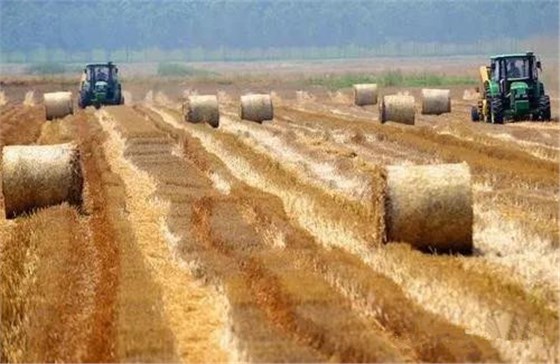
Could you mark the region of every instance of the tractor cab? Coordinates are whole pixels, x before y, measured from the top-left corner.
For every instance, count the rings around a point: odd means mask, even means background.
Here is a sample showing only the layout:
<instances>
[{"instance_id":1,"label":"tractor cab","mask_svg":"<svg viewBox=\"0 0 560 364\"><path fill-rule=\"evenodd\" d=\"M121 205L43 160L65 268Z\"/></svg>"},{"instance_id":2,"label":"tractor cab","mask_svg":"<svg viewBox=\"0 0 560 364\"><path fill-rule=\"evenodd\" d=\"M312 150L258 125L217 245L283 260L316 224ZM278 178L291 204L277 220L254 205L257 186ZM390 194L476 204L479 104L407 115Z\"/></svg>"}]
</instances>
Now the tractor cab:
<instances>
[{"instance_id":1,"label":"tractor cab","mask_svg":"<svg viewBox=\"0 0 560 364\"><path fill-rule=\"evenodd\" d=\"M472 116L474 121L481 120L500 123L507 119L512 120L520 120L526 118L544 120L550 120L550 100L545 94L543 83L539 81L539 74L541 70L541 63L531 51L526 53L502 55L491 57L489 67L481 67L482 97L478 104L477 111L473 107Z\"/></svg>"},{"instance_id":2,"label":"tractor cab","mask_svg":"<svg viewBox=\"0 0 560 364\"><path fill-rule=\"evenodd\" d=\"M123 104L123 100L121 92L121 85L118 79L118 68L111 62L100 64L88 64L84 69L80 89L80 106L85 107L91 105L98 107L102 105L110 105Z\"/></svg>"},{"instance_id":3,"label":"tractor cab","mask_svg":"<svg viewBox=\"0 0 560 364\"><path fill-rule=\"evenodd\" d=\"M529 94L537 90L539 86L538 80L540 65L540 61L537 61L532 52L524 54L515 54L498 56L491 58L491 77L499 86L500 93L510 99L515 103L515 100L527 100L527 104L519 105L526 109L530 107L528 103Z\"/></svg>"}]
</instances>

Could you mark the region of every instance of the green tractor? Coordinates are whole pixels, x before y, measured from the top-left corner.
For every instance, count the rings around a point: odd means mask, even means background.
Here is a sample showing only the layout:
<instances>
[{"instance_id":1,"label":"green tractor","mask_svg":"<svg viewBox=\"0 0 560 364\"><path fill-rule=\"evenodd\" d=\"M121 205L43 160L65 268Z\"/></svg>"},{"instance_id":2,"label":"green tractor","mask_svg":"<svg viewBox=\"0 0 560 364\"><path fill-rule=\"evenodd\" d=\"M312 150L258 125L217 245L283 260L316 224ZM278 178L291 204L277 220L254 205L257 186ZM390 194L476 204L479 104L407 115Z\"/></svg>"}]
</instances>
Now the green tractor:
<instances>
[{"instance_id":1,"label":"green tractor","mask_svg":"<svg viewBox=\"0 0 560 364\"><path fill-rule=\"evenodd\" d=\"M85 68L81 79L78 105L82 108L92 105L98 108L102 105L117 105L124 104L124 98L122 94L122 87L118 77L118 68L110 62L103 64L88 64Z\"/></svg>"},{"instance_id":2,"label":"green tractor","mask_svg":"<svg viewBox=\"0 0 560 364\"><path fill-rule=\"evenodd\" d=\"M531 51L524 54L501 55L492 57L490 66L484 66L480 67L481 86L478 91L480 96L476 106L471 108L471 117L473 121L482 121L490 123L501 124L506 120L520 120L525 119L545 121L551 119L550 97L545 94L544 84L539 79L539 73L541 69L541 63Z\"/></svg>"}]
</instances>

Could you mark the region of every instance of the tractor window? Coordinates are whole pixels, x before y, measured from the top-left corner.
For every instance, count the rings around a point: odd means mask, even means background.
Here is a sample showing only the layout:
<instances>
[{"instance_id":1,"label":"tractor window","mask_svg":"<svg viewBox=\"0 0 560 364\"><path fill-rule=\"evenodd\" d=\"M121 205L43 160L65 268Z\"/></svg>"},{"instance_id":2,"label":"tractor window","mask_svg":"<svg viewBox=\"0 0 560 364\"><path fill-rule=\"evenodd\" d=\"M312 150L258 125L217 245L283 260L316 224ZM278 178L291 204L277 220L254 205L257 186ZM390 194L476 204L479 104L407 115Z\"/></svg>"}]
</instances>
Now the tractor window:
<instances>
[{"instance_id":1,"label":"tractor window","mask_svg":"<svg viewBox=\"0 0 560 364\"><path fill-rule=\"evenodd\" d=\"M96 79L100 81L107 81L108 79L107 70L102 68L98 68L97 71L96 75Z\"/></svg>"},{"instance_id":2,"label":"tractor window","mask_svg":"<svg viewBox=\"0 0 560 364\"><path fill-rule=\"evenodd\" d=\"M504 79L506 75L505 74L505 70L503 66L502 62L496 62L494 67L495 67L494 71L492 73L492 80L497 81L495 82L500 82L500 80Z\"/></svg>"},{"instance_id":3,"label":"tractor window","mask_svg":"<svg viewBox=\"0 0 560 364\"><path fill-rule=\"evenodd\" d=\"M528 59L510 59L506 61L507 74L507 78L510 79L515 78L513 79L522 78L529 78L529 67L530 67Z\"/></svg>"},{"instance_id":4,"label":"tractor window","mask_svg":"<svg viewBox=\"0 0 560 364\"><path fill-rule=\"evenodd\" d=\"M532 63L533 68L532 71L532 75L534 79L538 79L539 71L536 65L537 62L534 60Z\"/></svg>"}]
</instances>

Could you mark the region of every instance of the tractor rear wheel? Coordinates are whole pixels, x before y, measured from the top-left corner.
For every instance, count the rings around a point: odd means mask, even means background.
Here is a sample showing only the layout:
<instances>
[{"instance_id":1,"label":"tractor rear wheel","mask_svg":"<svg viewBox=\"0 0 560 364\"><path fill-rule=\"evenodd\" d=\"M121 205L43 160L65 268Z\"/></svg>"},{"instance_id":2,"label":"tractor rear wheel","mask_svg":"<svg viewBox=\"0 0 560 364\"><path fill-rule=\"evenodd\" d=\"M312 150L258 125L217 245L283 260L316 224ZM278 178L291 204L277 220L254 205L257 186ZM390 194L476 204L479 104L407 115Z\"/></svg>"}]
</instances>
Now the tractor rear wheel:
<instances>
[{"instance_id":1,"label":"tractor rear wheel","mask_svg":"<svg viewBox=\"0 0 560 364\"><path fill-rule=\"evenodd\" d=\"M541 120L545 121L550 121L551 119L551 112L550 99L548 95L544 95L540 97L539 102L539 111Z\"/></svg>"},{"instance_id":2,"label":"tractor rear wheel","mask_svg":"<svg viewBox=\"0 0 560 364\"><path fill-rule=\"evenodd\" d=\"M480 115L478 109L478 107L474 106L472 106L471 109L471 119L473 122L477 122L480 121Z\"/></svg>"},{"instance_id":3,"label":"tractor rear wheel","mask_svg":"<svg viewBox=\"0 0 560 364\"><path fill-rule=\"evenodd\" d=\"M500 98L493 98L491 101L490 105L491 121L493 124L502 124L503 122L503 109L502 102Z\"/></svg>"}]
</instances>

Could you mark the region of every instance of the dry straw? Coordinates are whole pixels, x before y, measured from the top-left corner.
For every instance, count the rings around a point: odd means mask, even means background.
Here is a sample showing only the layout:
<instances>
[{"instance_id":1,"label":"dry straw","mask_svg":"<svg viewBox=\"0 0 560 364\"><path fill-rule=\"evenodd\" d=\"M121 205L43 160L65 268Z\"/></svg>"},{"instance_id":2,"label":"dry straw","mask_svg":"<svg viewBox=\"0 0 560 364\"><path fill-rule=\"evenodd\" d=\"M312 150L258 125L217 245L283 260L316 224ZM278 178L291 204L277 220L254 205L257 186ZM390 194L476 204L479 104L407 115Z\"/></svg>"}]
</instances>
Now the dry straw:
<instances>
[{"instance_id":1,"label":"dry straw","mask_svg":"<svg viewBox=\"0 0 560 364\"><path fill-rule=\"evenodd\" d=\"M6 217L11 218L23 213L32 211L34 209L59 204L65 201L74 205L80 205L82 201L82 195L83 179L80 165L79 152L76 145L72 143L65 144L38 146L7 146L3 148L2 167L2 192L4 197Z\"/></svg>"},{"instance_id":2,"label":"dry straw","mask_svg":"<svg viewBox=\"0 0 560 364\"><path fill-rule=\"evenodd\" d=\"M377 84L356 84L353 86L354 100L355 105L360 106L372 105L377 104L378 100L378 88Z\"/></svg>"},{"instance_id":3,"label":"dry straw","mask_svg":"<svg viewBox=\"0 0 560 364\"><path fill-rule=\"evenodd\" d=\"M384 213L386 230L386 239L390 242L406 242L421 250L434 250L440 252L472 252L472 238L473 214L471 179L470 169L466 163L450 164L415 166L386 166L386 177Z\"/></svg>"},{"instance_id":4,"label":"dry straw","mask_svg":"<svg viewBox=\"0 0 560 364\"><path fill-rule=\"evenodd\" d=\"M258 122L261 122L265 120L273 120L273 106L271 97L267 94L250 94L241 96L240 117L241 119Z\"/></svg>"},{"instance_id":5,"label":"dry straw","mask_svg":"<svg viewBox=\"0 0 560 364\"><path fill-rule=\"evenodd\" d=\"M219 125L219 120L220 118L218 100L216 95L201 95L199 96L188 96L184 105L183 106L183 112L185 121L192 123L207 123L216 129Z\"/></svg>"},{"instance_id":6,"label":"dry straw","mask_svg":"<svg viewBox=\"0 0 560 364\"><path fill-rule=\"evenodd\" d=\"M306 91L301 90L297 90L299 91L296 91L296 101L300 103L308 101L314 101L315 99L315 97Z\"/></svg>"},{"instance_id":7,"label":"dry straw","mask_svg":"<svg viewBox=\"0 0 560 364\"><path fill-rule=\"evenodd\" d=\"M35 105L34 95L34 91L27 91L24 97L23 105L29 107L31 107Z\"/></svg>"},{"instance_id":8,"label":"dry straw","mask_svg":"<svg viewBox=\"0 0 560 364\"><path fill-rule=\"evenodd\" d=\"M0 106L4 106L7 102L7 98L4 91L0 91Z\"/></svg>"},{"instance_id":9,"label":"dry straw","mask_svg":"<svg viewBox=\"0 0 560 364\"><path fill-rule=\"evenodd\" d=\"M436 89L422 89L422 114L433 114L438 115L451 112L451 105L450 90Z\"/></svg>"},{"instance_id":10,"label":"dry straw","mask_svg":"<svg viewBox=\"0 0 560 364\"><path fill-rule=\"evenodd\" d=\"M62 118L65 116L73 113L73 109L72 92L55 92L53 93L47 93L43 94L47 121L48 120L52 120L56 118Z\"/></svg>"},{"instance_id":11,"label":"dry straw","mask_svg":"<svg viewBox=\"0 0 560 364\"><path fill-rule=\"evenodd\" d=\"M413 96L407 95L387 95L389 96L384 96L379 104L379 121L382 123L389 121L412 125L415 123L415 100Z\"/></svg>"}]
</instances>

